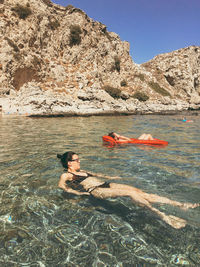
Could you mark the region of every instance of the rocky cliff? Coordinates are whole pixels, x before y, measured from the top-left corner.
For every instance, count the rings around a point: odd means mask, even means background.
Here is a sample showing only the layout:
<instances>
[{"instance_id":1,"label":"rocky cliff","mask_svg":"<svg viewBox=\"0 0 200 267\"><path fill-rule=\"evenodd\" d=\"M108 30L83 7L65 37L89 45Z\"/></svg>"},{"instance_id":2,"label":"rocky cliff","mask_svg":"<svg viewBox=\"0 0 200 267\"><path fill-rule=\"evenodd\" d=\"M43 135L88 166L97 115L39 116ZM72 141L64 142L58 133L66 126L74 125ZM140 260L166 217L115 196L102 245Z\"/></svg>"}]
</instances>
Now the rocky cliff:
<instances>
[{"instance_id":1,"label":"rocky cliff","mask_svg":"<svg viewBox=\"0 0 200 267\"><path fill-rule=\"evenodd\" d=\"M200 47L194 46L189 47L185 48L169 53L159 55L150 61L142 65L144 67L152 73L157 79L159 83L163 88L167 89L174 98L186 100L190 103L199 103L200 87Z\"/></svg>"},{"instance_id":2,"label":"rocky cliff","mask_svg":"<svg viewBox=\"0 0 200 267\"><path fill-rule=\"evenodd\" d=\"M200 102L200 83L199 79L200 53L200 47L190 47L172 52L167 54L159 55L150 61L141 65L135 64L129 54L129 43L121 40L116 33L108 32L105 25L90 18L81 10L70 5L65 7L54 4L49 0L21 0L19 5L19 0L0 0L0 104L3 108L3 113L38 114L56 115L61 114L94 114L118 112L124 113L147 112L156 112L169 110L198 109Z\"/></svg>"}]
</instances>

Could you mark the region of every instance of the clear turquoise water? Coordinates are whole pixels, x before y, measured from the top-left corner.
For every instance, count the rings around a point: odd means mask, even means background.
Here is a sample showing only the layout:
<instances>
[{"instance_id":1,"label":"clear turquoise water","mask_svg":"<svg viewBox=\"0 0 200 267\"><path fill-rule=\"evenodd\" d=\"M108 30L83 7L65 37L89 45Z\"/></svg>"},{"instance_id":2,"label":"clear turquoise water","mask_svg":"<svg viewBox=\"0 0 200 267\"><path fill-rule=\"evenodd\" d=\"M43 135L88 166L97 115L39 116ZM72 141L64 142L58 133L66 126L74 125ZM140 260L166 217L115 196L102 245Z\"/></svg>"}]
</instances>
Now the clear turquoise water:
<instances>
[{"instance_id":1,"label":"clear turquoise water","mask_svg":"<svg viewBox=\"0 0 200 267\"><path fill-rule=\"evenodd\" d=\"M174 207L165 205L157 206L161 211L186 219L188 223L185 228L178 230L172 228L163 222L153 213L132 203L129 198L121 198L102 200L85 197L69 196L56 187L60 176L62 168L55 154L71 150L79 153L81 160L81 168L110 175L117 175L123 177L119 182L132 185L150 193L155 193L175 200L187 202L200 202L200 136L199 132L200 116L190 116L194 123L184 123L181 116L137 116L49 118L0 117L0 192L1 196L0 215L0 266L51 266L136 266L181 266L200 266L200 208L184 211ZM111 148L103 145L101 136L111 131L115 131L127 136L136 137L143 133L151 133L154 137L169 141L169 145L163 148L131 145L121 146Z\"/></svg>"}]
</instances>

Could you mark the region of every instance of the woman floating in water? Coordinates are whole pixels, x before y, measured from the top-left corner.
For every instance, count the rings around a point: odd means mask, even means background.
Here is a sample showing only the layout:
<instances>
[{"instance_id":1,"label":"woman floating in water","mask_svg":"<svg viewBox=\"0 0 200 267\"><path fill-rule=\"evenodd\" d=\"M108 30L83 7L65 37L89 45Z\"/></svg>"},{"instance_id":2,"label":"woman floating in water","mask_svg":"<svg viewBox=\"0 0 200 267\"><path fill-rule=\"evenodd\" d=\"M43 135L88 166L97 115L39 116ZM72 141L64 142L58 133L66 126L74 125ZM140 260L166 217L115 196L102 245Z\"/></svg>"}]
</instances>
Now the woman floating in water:
<instances>
[{"instance_id":1,"label":"woman floating in water","mask_svg":"<svg viewBox=\"0 0 200 267\"><path fill-rule=\"evenodd\" d=\"M131 141L131 138L126 137L113 132L109 133L108 136L109 136L116 140L117 141L125 141L123 140ZM154 140L154 139L151 134L144 134L146 133L143 134L136 139L143 140Z\"/></svg>"},{"instance_id":2,"label":"woman floating in water","mask_svg":"<svg viewBox=\"0 0 200 267\"><path fill-rule=\"evenodd\" d=\"M184 122L193 122L193 120L187 120L185 117L181 120Z\"/></svg>"},{"instance_id":3,"label":"woman floating in water","mask_svg":"<svg viewBox=\"0 0 200 267\"><path fill-rule=\"evenodd\" d=\"M157 214L160 218L173 227L178 229L183 227L186 225L186 221L180 218L170 215L169 216L162 212L152 206L153 203L157 203L168 204L179 207L183 209L194 208L198 207L200 204L184 203L179 202L168 199L168 198L159 196L154 194L150 194L146 193L139 189L128 185L109 182L105 182L97 178L98 177L109 179L121 179L118 177L112 177L101 174L96 174L92 172L87 172L80 169L80 162L78 154L70 151L60 155L58 153L57 157L61 160L61 162L64 168L64 173L60 177L58 185L61 188L66 192L78 195L91 195L97 198L103 199L127 196L131 198L133 202L138 204L138 205L146 207Z\"/></svg>"}]
</instances>

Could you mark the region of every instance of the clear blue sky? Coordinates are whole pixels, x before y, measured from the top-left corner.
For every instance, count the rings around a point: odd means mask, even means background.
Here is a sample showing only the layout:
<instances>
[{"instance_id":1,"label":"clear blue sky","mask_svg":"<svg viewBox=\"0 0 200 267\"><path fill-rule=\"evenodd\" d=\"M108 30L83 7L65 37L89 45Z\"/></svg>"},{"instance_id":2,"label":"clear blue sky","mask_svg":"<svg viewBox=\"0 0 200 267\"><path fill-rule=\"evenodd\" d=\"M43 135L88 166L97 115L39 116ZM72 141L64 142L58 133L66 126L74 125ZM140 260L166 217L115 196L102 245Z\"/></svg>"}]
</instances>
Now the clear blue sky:
<instances>
[{"instance_id":1,"label":"clear blue sky","mask_svg":"<svg viewBox=\"0 0 200 267\"><path fill-rule=\"evenodd\" d=\"M200 0L69 0L52 0L52 2L63 6L72 5L83 10L89 17L106 25L108 30L117 33L120 37L122 41L127 40L130 44L130 54L135 62L140 64L149 60L158 54L170 52L182 48L192 45L200 46Z\"/></svg>"}]
</instances>

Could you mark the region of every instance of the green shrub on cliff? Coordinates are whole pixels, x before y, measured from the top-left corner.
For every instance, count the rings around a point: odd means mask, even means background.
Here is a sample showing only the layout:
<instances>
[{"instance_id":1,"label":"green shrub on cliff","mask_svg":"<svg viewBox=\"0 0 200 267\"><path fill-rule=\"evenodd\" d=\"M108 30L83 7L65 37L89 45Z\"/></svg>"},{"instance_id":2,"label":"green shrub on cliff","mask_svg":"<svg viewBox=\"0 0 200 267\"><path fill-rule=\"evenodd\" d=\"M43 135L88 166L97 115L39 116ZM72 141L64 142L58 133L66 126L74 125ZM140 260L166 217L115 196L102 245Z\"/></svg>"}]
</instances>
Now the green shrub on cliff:
<instances>
[{"instance_id":1,"label":"green shrub on cliff","mask_svg":"<svg viewBox=\"0 0 200 267\"><path fill-rule=\"evenodd\" d=\"M17 5L11 9L13 11L17 14L20 19L24 19L25 20L28 16L32 14L32 12L29 6L27 6L29 5L25 6L19 4L15 4Z\"/></svg>"},{"instance_id":2,"label":"green shrub on cliff","mask_svg":"<svg viewBox=\"0 0 200 267\"><path fill-rule=\"evenodd\" d=\"M158 83L153 82L149 82L148 85L155 91L160 94L164 96L171 96L169 92L163 88L161 87L160 86Z\"/></svg>"},{"instance_id":3,"label":"green shrub on cliff","mask_svg":"<svg viewBox=\"0 0 200 267\"><path fill-rule=\"evenodd\" d=\"M114 58L114 63L111 68L111 72L112 71L118 70L116 71L120 72L120 60L116 55Z\"/></svg>"},{"instance_id":4,"label":"green shrub on cliff","mask_svg":"<svg viewBox=\"0 0 200 267\"><path fill-rule=\"evenodd\" d=\"M12 40L7 37L5 37L5 41L6 39L10 47L11 46L14 50L15 52L19 52L19 48L18 47Z\"/></svg>"},{"instance_id":5,"label":"green shrub on cliff","mask_svg":"<svg viewBox=\"0 0 200 267\"><path fill-rule=\"evenodd\" d=\"M52 20L50 20L49 23L49 25L48 25L51 30L53 30L57 29L60 25L59 21L56 19Z\"/></svg>"},{"instance_id":6,"label":"green shrub on cliff","mask_svg":"<svg viewBox=\"0 0 200 267\"><path fill-rule=\"evenodd\" d=\"M65 9L66 10L70 10L74 8L74 6L70 4L66 6Z\"/></svg>"},{"instance_id":7,"label":"green shrub on cliff","mask_svg":"<svg viewBox=\"0 0 200 267\"><path fill-rule=\"evenodd\" d=\"M72 25L70 28L70 35L69 40L70 42L70 46L77 45L79 45L81 42L81 36L80 36L82 32L80 26L78 25Z\"/></svg>"},{"instance_id":8,"label":"green shrub on cliff","mask_svg":"<svg viewBox=\"0 0 200 267\"><path fill-rule=\"evenodd\" d=\"M50 7L52 7L52 3L51 0L42 0L43 3Z\"/></svg>"},{"instance_id":9,"label":"green shrub on cliff","mask_svg":"<svg viewBox=\"0 0 200 267\"><path fill-rule=\"evenodd\" d=\"M114 98L118 99L119 98L121 97L121 90L117 88L111 87L113 86L105 85L103 88L108 94Z\"/></svg>"},{"instance_id":10,"label":"green shrub on cliff","mask_svg":"<svg viewBox=\"0 0 200 267\"><path fill-rule=\"evenodd\" d=\"M126 80L122 80L120 84L122 87L126 87L127 85L127 84Z\"/></svg>"},{"instance_id":11,"label":"green shrub on cliff","mask_svg":"<svg viewBox=\"0 0 200 267\"><path fill-rule=\"evenodd\" d=\"M116 56L114 59L114 64L115 68L119 73L120 71L120 59Z\"/></svg>"},{"instance_id":12,"label":"green shrub on cliff","mask_svg":"<svg viewBox=\"0 0 200 267\"><path fill-rule=\"evenodd\" d=\"M138 74L135 74L134 77L136 77L140 79L142 81L146 80L145 79L144 74L140 74L142 73Z\"/></svg>"},{"instance_id":13,"label":"green shrub on cliff","mask_svg":"<svg viewBox=\"0 0 200 267\"><path fill-rule=\"evenodd\" d=\"M132 97L138 99L140 102L144 102L148 100L149 98L150 97L143 92L140 92L138 91L134 93Z\"/></svg>"}]
</instances>

